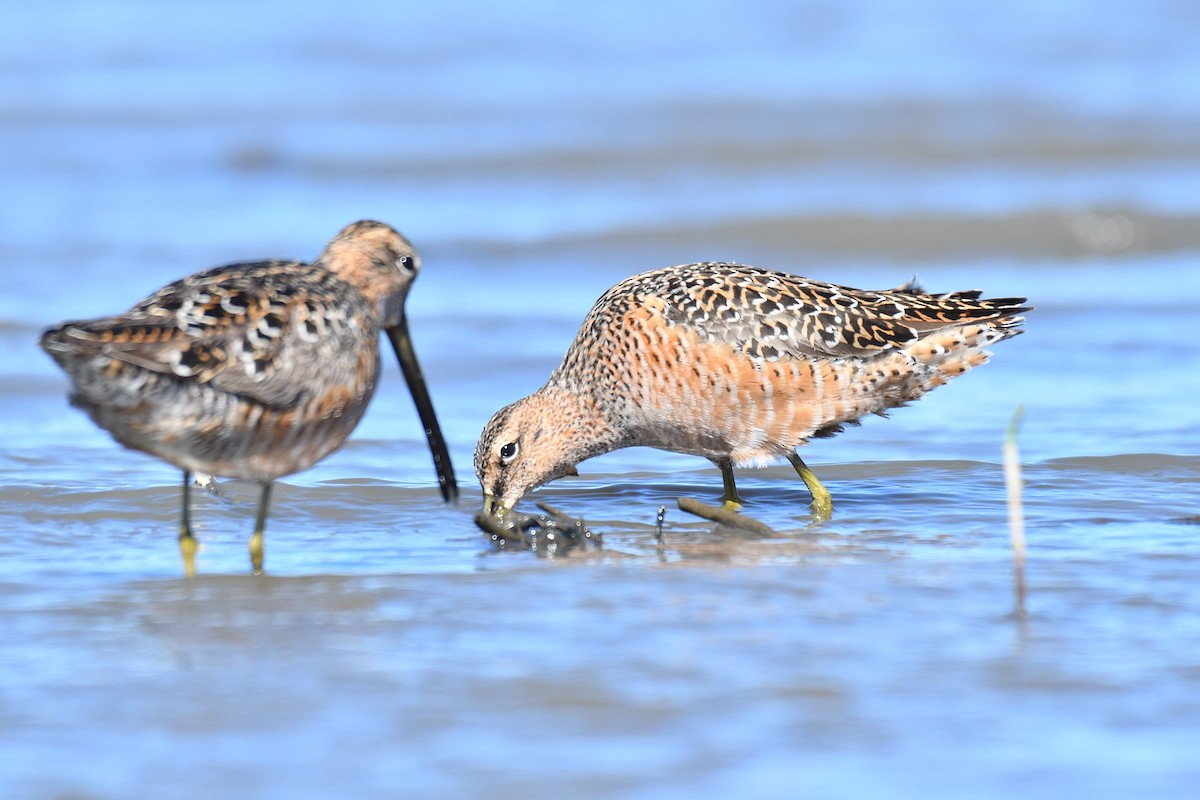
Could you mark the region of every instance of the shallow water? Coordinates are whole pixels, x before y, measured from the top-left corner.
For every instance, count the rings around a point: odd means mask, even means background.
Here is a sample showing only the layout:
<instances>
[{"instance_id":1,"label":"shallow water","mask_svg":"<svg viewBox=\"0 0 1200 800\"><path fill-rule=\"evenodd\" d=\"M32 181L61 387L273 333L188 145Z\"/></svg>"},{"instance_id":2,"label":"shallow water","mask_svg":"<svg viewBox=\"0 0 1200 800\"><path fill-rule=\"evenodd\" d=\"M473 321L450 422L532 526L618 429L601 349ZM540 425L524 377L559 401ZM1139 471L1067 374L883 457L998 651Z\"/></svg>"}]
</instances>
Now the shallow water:
<instances>
[{"instance_id":1,"label":"shallow water","mask_svg":"<svg viewBox=\"0 0 1200 800\"><path fill-rule=\"evenodd\" d=\"M685 797L878 796L1191 797L1200 783L1200 429L1198 353L1188 334L1200 288L1200 105L1196 10L1176 3L1020 3L992 11L936 5L670 5L608 4L563 14L557 4L339 7L264 4L252 20L234 5L169 6L134 1L13 10L0 34L0 163L5 204L0 230L0 626L0 794L7 798L461 796ZM719 474L701 460L636 448L598 458L535 494L604 534L604 548L551 559L495 549L471 522L480 498L470 467L475 437L493 411L544 382L594 298L619 278L660 265L721 257L871 288L895 286L917 273L928 288L1031 297L1027 334L997 346L993 362L905 409L809 447L803 455L835 496L834 520L811 526L802 486L786 465L738 474L749 513L779 535L735 533L678 512L676 497L719 498ZM33 343L44 324L115 311L190 270L244 257L311 257L342 224L369 215L398 225L422 250L426 267L408 302L414 338L465 493L457 507L440 504L410 399L391 364L368 416L343 451L277 485L267 537L267 576L246 575L256 487L230 480L195 496L199 578L183 581L175 541L180 475L154 459L122 450L65 402L65 379ZM1023 616L1017 609L1000 459L1003 430L1019 404L1029 553Z\"/></svg>"}]
</instances>

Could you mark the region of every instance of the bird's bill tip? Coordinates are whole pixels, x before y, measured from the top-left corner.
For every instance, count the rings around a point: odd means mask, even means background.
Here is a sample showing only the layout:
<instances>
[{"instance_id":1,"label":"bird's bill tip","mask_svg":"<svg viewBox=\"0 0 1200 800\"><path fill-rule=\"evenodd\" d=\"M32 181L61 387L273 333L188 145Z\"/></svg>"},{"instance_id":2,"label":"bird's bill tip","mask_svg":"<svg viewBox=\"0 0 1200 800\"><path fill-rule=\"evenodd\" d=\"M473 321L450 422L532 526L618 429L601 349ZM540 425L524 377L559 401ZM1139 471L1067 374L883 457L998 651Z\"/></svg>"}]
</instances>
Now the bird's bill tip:
<instances>
[{"instance_id":1,"label":"bird's bill tip","mask_svg":"<svg viewBox=\"0 0 1200 800\"><path fill-rule=\"evenodd\" d=\"M495 496L485 492L483 499L483 511L486 516L501 516L512 510L512 507L503 503Z\"/></svg>"}]
</instances>

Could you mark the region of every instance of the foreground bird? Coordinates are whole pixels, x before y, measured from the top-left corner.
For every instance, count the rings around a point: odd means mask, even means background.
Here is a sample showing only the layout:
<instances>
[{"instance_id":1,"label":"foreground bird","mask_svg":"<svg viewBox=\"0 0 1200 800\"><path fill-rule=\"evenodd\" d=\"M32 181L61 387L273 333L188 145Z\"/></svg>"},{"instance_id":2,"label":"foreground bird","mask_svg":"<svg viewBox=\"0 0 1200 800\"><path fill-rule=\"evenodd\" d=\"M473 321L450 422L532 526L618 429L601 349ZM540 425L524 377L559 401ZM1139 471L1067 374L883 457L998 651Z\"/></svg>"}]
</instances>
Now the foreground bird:
<instances>
[{"instance_id":1,"label":"foreground bird","mask_svg":"<svg viewBox=\"0 0 1200 800\"><path fill-rule=\"evenodd\" d=\"M451 461L409 337L403 303L420 267L414 247L394 229L377 221L360 221L343 228L314 262L266 261L233 264L202 271L166 286L118 316L64 324L44 331L40 344L73 380L72 401L124 446L157 456L183 469L183 504L179 543L187 575L193 575L196 546L188 514L191 472L258 481L262 486L250 549L253 571L262 572L264 530L272 481L308 468L340 447L361 419L374 392L380 368L379 333L388 332L428 438L443 499L458 497Z\"/></svg>"},{"instance_id":2,"label":"foreground bird","mask_svg":"<svg viewBox=\"0 0 1200 800\"><path fill-rule=\"evenodd\" d=\"M779 272L728 263L698 263L652 271L624 280L603 294L588 314L562 362L539 391L498 411L485 426L473 459L488 513L509 510L529 491L572 470L582 460L628 446L647 446L706 457L720 467L727 507L740 507L731 466L756 465L787 457L810 491L815 515L828 519L832 509L832 497L794 450L811 438L831 436L863 416L905 404L988 359L985 347L1020 333L1024 298L981 299L977 290L931 296L912 284L889 291L861 291Z\"/></svg>"}]
</instances>

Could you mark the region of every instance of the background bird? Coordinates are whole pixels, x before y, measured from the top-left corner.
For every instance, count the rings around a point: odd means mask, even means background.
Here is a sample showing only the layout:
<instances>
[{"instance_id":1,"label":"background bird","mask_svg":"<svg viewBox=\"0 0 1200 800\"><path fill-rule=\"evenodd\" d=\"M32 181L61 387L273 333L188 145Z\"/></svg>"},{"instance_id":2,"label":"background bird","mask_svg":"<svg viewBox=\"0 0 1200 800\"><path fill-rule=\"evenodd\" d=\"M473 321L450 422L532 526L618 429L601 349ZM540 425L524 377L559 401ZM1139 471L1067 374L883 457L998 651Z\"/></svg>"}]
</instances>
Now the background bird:
<instances>
[{"instance_id":1,"label":"background bird","mask_svg":"<svg viewBox=\"0 0 1200 800\"><path fill-rule=\"evenodd\" d=\"M253 571L262 571L263 535L272 481L312 466L341 446L361 419L374 392L380 368L379 333L387 331L425 429L443 498L455 499L457 487L450 459L408 332L404 303L421 263L411 243L387 224L361 220L341 230L312 264L280 260L230 264L203 271L167 285L118 316L62 324L44 331L40 344L72 378L71 401L124 446L157 456L184 470L180 546L187 574L194 574L195 539L190 524L189 499L192 472L258 481L262 486L250 548Z\"/></svg>"},{"instance_id":2,"label":"background bird","mask_svg":"<svg viewBox=\"0 0 1200 800\"><path fill-rule=\"evenodd\" d=\"M589 312L563 360L542 389L498 411L485 426L475 453L475 468L485 495L485 510L510 509L527 492L570 471L584 459L629 446L647 446L706 457L721 469L726 506L741 507L731 467L789 459L810 491L814 514L829 517L832 497L794 450L811 438L831 436L864 416L905 404L989 359L985 347L1021 333L1024 298L981 299L979 290L927 295L913 283L888 291L862 291L775 271L727 263L697 263L657 270L629 278L605 292Z\"/></svg>"}]
</instances>

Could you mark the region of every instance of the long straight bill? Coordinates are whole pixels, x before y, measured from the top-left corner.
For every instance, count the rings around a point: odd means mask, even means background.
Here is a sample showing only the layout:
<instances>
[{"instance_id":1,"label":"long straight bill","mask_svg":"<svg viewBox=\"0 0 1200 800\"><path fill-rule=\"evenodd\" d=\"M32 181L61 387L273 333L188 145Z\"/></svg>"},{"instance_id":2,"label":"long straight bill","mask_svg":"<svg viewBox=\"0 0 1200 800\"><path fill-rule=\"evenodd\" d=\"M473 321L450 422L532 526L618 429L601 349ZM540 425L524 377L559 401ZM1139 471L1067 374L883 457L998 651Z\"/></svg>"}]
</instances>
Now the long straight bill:
<instances>
[{"instance_id":1,"label":"long straight bill","mask_svg":"<svg viewBox=\"0 0 1200 800\"><path fill-rule=\"evenodd\" d=\"M430 447L442 497L447 501L457 500L458 488L447 447L436 416L411 340L405 318L401 318L400 323L386 330L411 393Z\"/></svg>"}]
</instances>

